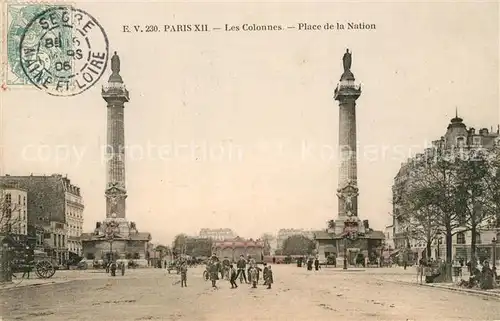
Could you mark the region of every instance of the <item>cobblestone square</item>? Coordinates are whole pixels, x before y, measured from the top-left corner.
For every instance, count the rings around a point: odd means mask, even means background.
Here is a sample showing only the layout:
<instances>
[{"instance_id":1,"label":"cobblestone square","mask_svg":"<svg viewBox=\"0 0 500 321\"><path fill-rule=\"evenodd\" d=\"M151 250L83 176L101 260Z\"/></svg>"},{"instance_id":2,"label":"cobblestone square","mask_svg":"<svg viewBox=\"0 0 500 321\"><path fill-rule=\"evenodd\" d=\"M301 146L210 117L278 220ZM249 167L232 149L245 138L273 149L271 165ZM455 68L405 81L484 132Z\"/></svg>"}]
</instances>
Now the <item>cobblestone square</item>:
<instances>
[{"instance_id":1,"label":"cobblestone square","mask_svg":"<svg viewBox=\"0 0 500 321\"><path fill-rule=\"evenodd\" d=\"M231 289L228 281L218 281L218 289L212 289L210 283L202 279L203 267L191 268L188 273L188 288L180 288L180 276L176 274L166 274L165 270L155 269L127 270L126 275L112 278L103 273L91 271L60 271L54 277L55 284L40 286L21 286L1 291L3 320L223 320L333 320L498 320L500 313L500 301L496 299L446 291L436 288L393 282L399 280L410 280L412 271L399 268L385 269L347 270L324 268L317 272L298 268L293 265L274 265L275 283L270 291L261 285L256 289L241 283L237 289Z\"/></svg>"}]
</instances>

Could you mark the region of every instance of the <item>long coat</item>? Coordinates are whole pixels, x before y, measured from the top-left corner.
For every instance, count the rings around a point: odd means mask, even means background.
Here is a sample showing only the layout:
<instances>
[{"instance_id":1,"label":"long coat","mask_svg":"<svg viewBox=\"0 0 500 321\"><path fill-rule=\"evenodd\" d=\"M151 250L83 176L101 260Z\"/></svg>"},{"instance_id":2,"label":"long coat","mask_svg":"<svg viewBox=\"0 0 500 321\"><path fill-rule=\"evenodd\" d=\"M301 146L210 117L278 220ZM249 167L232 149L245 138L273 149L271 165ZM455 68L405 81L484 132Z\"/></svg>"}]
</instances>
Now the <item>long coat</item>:
<instances>
[{"instance_id":1,"label":"long coat","mask_svg":"<svg viewBox=\"0 0 500 321\"><path fill-rule=\"evenodd\" d=\"M211 263L210 267L209 268L210 280L218 280L219 278L218 273L219 275L220 267L218 262L216 263Z\"/></svg>"}]
</instances>

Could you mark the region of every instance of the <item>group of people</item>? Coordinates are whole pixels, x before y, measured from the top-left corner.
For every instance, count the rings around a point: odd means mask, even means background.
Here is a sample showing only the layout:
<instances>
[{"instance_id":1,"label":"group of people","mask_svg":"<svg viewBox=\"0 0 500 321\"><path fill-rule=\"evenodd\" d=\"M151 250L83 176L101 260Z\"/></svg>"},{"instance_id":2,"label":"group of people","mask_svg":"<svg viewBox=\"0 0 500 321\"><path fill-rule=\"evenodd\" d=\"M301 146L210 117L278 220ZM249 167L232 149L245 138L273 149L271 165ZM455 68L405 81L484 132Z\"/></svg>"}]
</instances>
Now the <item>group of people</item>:
<instances>
[{"instance_id":1,"label":"group of people","mask_svg":"<svg viewBox=\"0 0 500 321\"><path fill-rule=\"evenodd\" d=\"M262 269L256 264L255 260L249 257L246 260L242 254L236 264L236 268L229 261L222 265L216 255L213 255L207 264L207 272L209 273L209 277L212 283L212 287L217 288L216 283L219 279L219 274L221 274L223 279L227 269L227 275L229 279L232 290L238 287L236 281L237 279L244 280L246 284L252 284L252 288L256 288L260 278L260 274L262 270L264 282L268 289L270 289L273 282L273 273L270 265L264 264L264 268Z\"/></svg>"}]
</instances>

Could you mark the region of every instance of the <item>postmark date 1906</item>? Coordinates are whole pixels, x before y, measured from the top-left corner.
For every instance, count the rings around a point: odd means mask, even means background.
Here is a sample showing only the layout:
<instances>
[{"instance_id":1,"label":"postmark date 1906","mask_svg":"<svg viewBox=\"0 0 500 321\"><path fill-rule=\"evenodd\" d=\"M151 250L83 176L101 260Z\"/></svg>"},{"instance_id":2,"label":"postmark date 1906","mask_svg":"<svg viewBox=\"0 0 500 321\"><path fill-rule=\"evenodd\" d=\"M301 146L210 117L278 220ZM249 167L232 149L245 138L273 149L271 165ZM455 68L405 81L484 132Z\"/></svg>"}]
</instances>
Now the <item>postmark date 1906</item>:
<instances>
[{"instance_id":1,"label":"postmark date 1906","mask_svg":"<svg viewBox=\"0 0 500 321\"><path fill-rule=\"evenodd\" d=\"M108 59L108 42L106 34L95 18L83 11L72 7L55 7L41 13L32 19L27 26L21 39L20 52L21 64L26 75L34 85L52 95L59 96L70 96L78 94L93 86L100 78L105 70Z\"/></svg>"}]
</instances>

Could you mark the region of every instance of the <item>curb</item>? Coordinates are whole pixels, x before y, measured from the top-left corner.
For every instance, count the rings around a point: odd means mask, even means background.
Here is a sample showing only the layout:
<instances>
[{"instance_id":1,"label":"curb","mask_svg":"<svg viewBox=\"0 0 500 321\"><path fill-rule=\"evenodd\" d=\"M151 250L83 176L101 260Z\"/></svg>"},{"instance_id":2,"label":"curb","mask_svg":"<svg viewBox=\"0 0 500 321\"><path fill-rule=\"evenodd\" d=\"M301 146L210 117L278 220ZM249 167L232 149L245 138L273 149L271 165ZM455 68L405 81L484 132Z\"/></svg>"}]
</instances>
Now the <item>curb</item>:
<instances>
[{"instance_id":1,"label":"curb","mask_svg":"<svg viewBox=\"0 0 500 321\"><path fill-rule=\"evenodd\" d=\"M495 299L500 300L500 294L496 293L480 291L472 289L462 288L458 288L446 286L442 286L433 284L428 284L422 283L422 284L404 281L379 279L379 281L382 281L395 283L402 284L410 286L423 286L431 288L444 290L447 291L456 292L465 294L478 296L487 297Z\"/></svg>"},{"instance_id":2,"label":"curb","mask_svg":"<svg viewBox=\"0 0 500 321\"><path fill-rule=\"evenodd\" d=\"M0 286L0 292L2 291L6 291L16 289L25 288L36 287L40 287L44 286L61 284L70 282L75 280L64 280L62 281L53 281L45 283L37 283L21 285L19 285L23 283L22 282L11 286Z\"/></svg>"}]
</instances>

